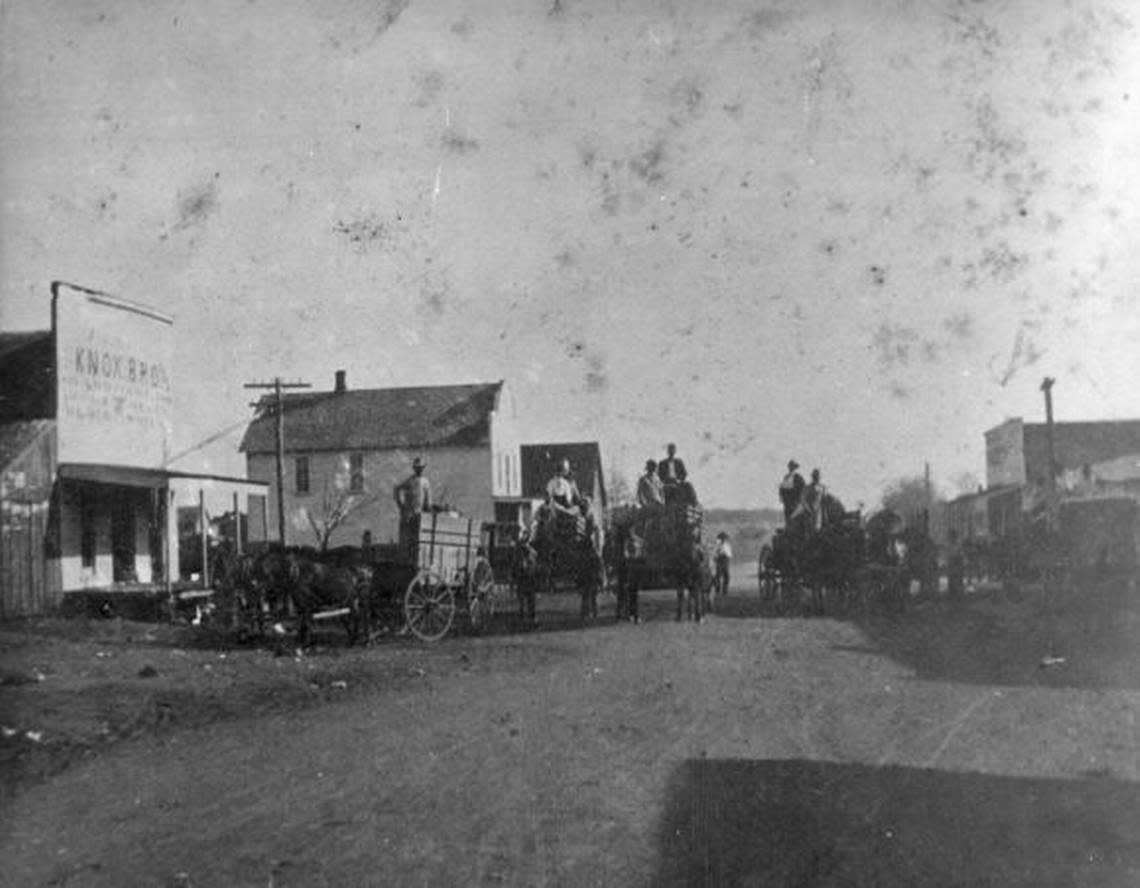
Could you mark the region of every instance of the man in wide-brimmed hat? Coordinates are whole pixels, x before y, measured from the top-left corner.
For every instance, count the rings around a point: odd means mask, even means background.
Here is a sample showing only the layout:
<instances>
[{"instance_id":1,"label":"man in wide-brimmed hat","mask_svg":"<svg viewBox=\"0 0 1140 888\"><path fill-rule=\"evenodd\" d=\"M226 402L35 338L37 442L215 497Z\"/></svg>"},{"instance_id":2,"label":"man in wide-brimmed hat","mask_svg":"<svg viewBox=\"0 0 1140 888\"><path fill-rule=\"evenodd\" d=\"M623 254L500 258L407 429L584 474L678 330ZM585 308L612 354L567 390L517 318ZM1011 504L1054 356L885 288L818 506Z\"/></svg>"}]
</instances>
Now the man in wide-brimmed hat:
<instances>
[{"instance_id":1,"label":"man in wide-brimmed hat","mask_svg":"<svg viewBox=\"0 0 1140 888\"><path fill-rule=\"evenodd\" d=\"M800 504L803 491L806 485L804 478L796 471L800 465L792 458L788 463L788 470L779 486L779 495L784 510L785 526L790 526L793 513Z\"/></svg>"},{"instance_id":2,"label":"man in wide-brimmed hat","mask_svg":"<svg viewBox=\"0 0 1140 888\"><path fill-rule=\"evenodd\" d=\"M424 475L426 464L418 455L412 462L413 474L394 488L394 498L398 508L400 517L399 538L401 549L410 558L414 560L419 530L421 513L431 510L431 494L430 483Z\"/></svg>"}]
</instances>

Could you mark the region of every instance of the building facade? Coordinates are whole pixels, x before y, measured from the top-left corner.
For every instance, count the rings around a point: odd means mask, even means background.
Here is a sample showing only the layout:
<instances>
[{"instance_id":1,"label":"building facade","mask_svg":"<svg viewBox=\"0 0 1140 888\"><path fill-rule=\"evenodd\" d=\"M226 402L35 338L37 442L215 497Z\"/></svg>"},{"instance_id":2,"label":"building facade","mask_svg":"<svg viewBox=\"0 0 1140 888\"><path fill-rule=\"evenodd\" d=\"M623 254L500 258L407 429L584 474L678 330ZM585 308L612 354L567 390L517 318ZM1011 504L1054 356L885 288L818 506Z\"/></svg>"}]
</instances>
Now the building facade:
<instances>
[{"instance_id":1,"label":"building facade","mask_svg":"<svg viewBox=\"0 0 1140 888\"><path fill-rule=\"evenodd\" d=\"M0 335L0 616L42 614L58 607L69 592L169 592L181 582L206 584L201 556L196 576L183 577L177 517L181 509L195 509L205 530L198 538L208 550L210 518L232 509L236 526L247 525L251 510L260 515L265 486L230 478L173 471L169 468L172 428L173 320L149 307L97 291L58 282L52 285L52 330Z\"/></svg>"},{"instance_id":2,"label":"building facade","mask_svg":"<svg viewBox=\"0 0 1140 888\"><path fill-rule=\"evenodd\" d=\"M1052 429L1053 462L1050 466L1050 431L1047 423L1027 423L1015 417L985 432L986 456L986 488L960 497L947 504L947 523L963 538L998 539L1017 531L1024 516L1042 510L1051 496L1058 502L1092 498L1124 497L1140 500L1140 420L1088 422L1054 422ZM1074 526L1091 524L1083 519Z\"/></svg>"},{"instance_id":3,"label":"building facade","mask_svg":"<svg viewBox=\"0 0 1140 888\"><path fill-rule=\"evenodd\" d=\"M496 520L496 502L517 502L521 487L516 405L506 383L352 390L343 371L336 372L333 390L283 395L283 419L285 544L331 547L360 544L366 531L376 544L398 540L398 515L393 489L410 475L412 462L417 456L425 461L434 504L448 507L482 523ZM240 449L246 454L248 476L268 484L269 538L277 539L276 420L274 399L265 398L247 430Z\"/></svg>"}]
</instances>

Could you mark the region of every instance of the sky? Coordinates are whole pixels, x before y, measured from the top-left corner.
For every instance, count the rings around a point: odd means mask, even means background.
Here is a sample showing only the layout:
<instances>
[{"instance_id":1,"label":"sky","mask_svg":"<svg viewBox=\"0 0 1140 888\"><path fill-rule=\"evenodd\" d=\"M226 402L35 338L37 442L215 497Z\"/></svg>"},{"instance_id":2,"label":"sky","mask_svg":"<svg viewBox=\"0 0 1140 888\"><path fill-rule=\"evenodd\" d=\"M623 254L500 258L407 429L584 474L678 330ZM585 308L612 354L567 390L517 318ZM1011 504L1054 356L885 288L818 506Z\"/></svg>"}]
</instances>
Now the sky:
<instances>
[{"instance_id":1,"label":"sky","mask_svg":"<svg viewBox=\"0 0 1140 888\"><path fill-rule=\"evenodd\" d=\"M60 279L152 305L176 317L176 468L232 474L245 471L237 446L251 412L245 383L281 376L329 389L338 368L354 388L507 380L527 441L599 440L606 466L632 479L673 440L707 506L773 506L785 463L793 456L850 506L876 504L887 483L925 470L946 496L984 479L984 431L1012 416L1043 420L1042 378L1052 375L1057 420L1140 418L1139 201L1140 174L1140 9L1123 0L733 2L729 0L436 0L105 0L4 0L0 5L0 329L49 327L50 281Z\"/></svg>"}]
</instances>

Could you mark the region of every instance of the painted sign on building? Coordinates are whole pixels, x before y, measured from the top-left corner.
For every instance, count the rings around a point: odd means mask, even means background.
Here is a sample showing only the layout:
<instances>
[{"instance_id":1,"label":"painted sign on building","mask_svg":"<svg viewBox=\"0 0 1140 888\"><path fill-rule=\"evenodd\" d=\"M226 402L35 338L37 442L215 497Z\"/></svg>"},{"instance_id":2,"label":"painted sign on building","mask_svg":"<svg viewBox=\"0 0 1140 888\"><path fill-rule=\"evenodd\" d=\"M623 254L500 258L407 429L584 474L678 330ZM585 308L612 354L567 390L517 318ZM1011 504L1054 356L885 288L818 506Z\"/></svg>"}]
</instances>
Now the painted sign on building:
<instances>
[{"instance_id":1,"label":"painted sign on building","mask_svg":"<svg viewBox=\"0 0 1140 888\"><path fill-rule=\"evenodd\" d=\"M173 401L171 371L173 348L172 319L150 308L98 292L57 282L53 287L54 330L56 334L57 410L59 462L120 465L150 468L163 468L170 455Z\"/></svg>"},{"instance_id":2,"label":"painted sign on building","mask_svg":"<svg viewBox=\"0 0 1140 888\"><path fill-rule=\"evenodd\" d=\"M985 433L986 453L986 481L989 488L1023 484L1027 482L1024 445L1023 423L1021 419L1010 419L1001 425L989 430Z\"/></svg>"}]
</instances>

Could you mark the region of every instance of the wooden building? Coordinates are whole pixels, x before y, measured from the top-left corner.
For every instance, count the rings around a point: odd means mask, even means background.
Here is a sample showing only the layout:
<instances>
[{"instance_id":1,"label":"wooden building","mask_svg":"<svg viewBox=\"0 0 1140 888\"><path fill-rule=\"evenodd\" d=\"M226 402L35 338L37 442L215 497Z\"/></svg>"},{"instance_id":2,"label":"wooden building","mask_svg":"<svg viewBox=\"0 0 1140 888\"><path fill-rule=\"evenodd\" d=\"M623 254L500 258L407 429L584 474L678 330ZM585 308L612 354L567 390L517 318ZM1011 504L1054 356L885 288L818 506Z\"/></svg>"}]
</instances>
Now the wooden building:
<instances>
[{"instance_id":1,"label":"wooden building","mask_svg":"<svg viewBox=\"0 0 1140 888\"><path fill-rule=\"evenodd\" d=\"M227 511L235 514L234 526L248 526L250 514L260 521L265 487L247 480L175 471L169 468L172 427L173 320L149 307L96 291L57 282L52 285L52 329L27 333L0 333L0 618L54 611L70 592L169 594L179 583L206 584L202 555L193 576L181 576L178 569L185 540L178 535L178 514L193 509L203 530L192 542L203 554L209 549L210 527Z\"/></svg>"}]
</instances>

